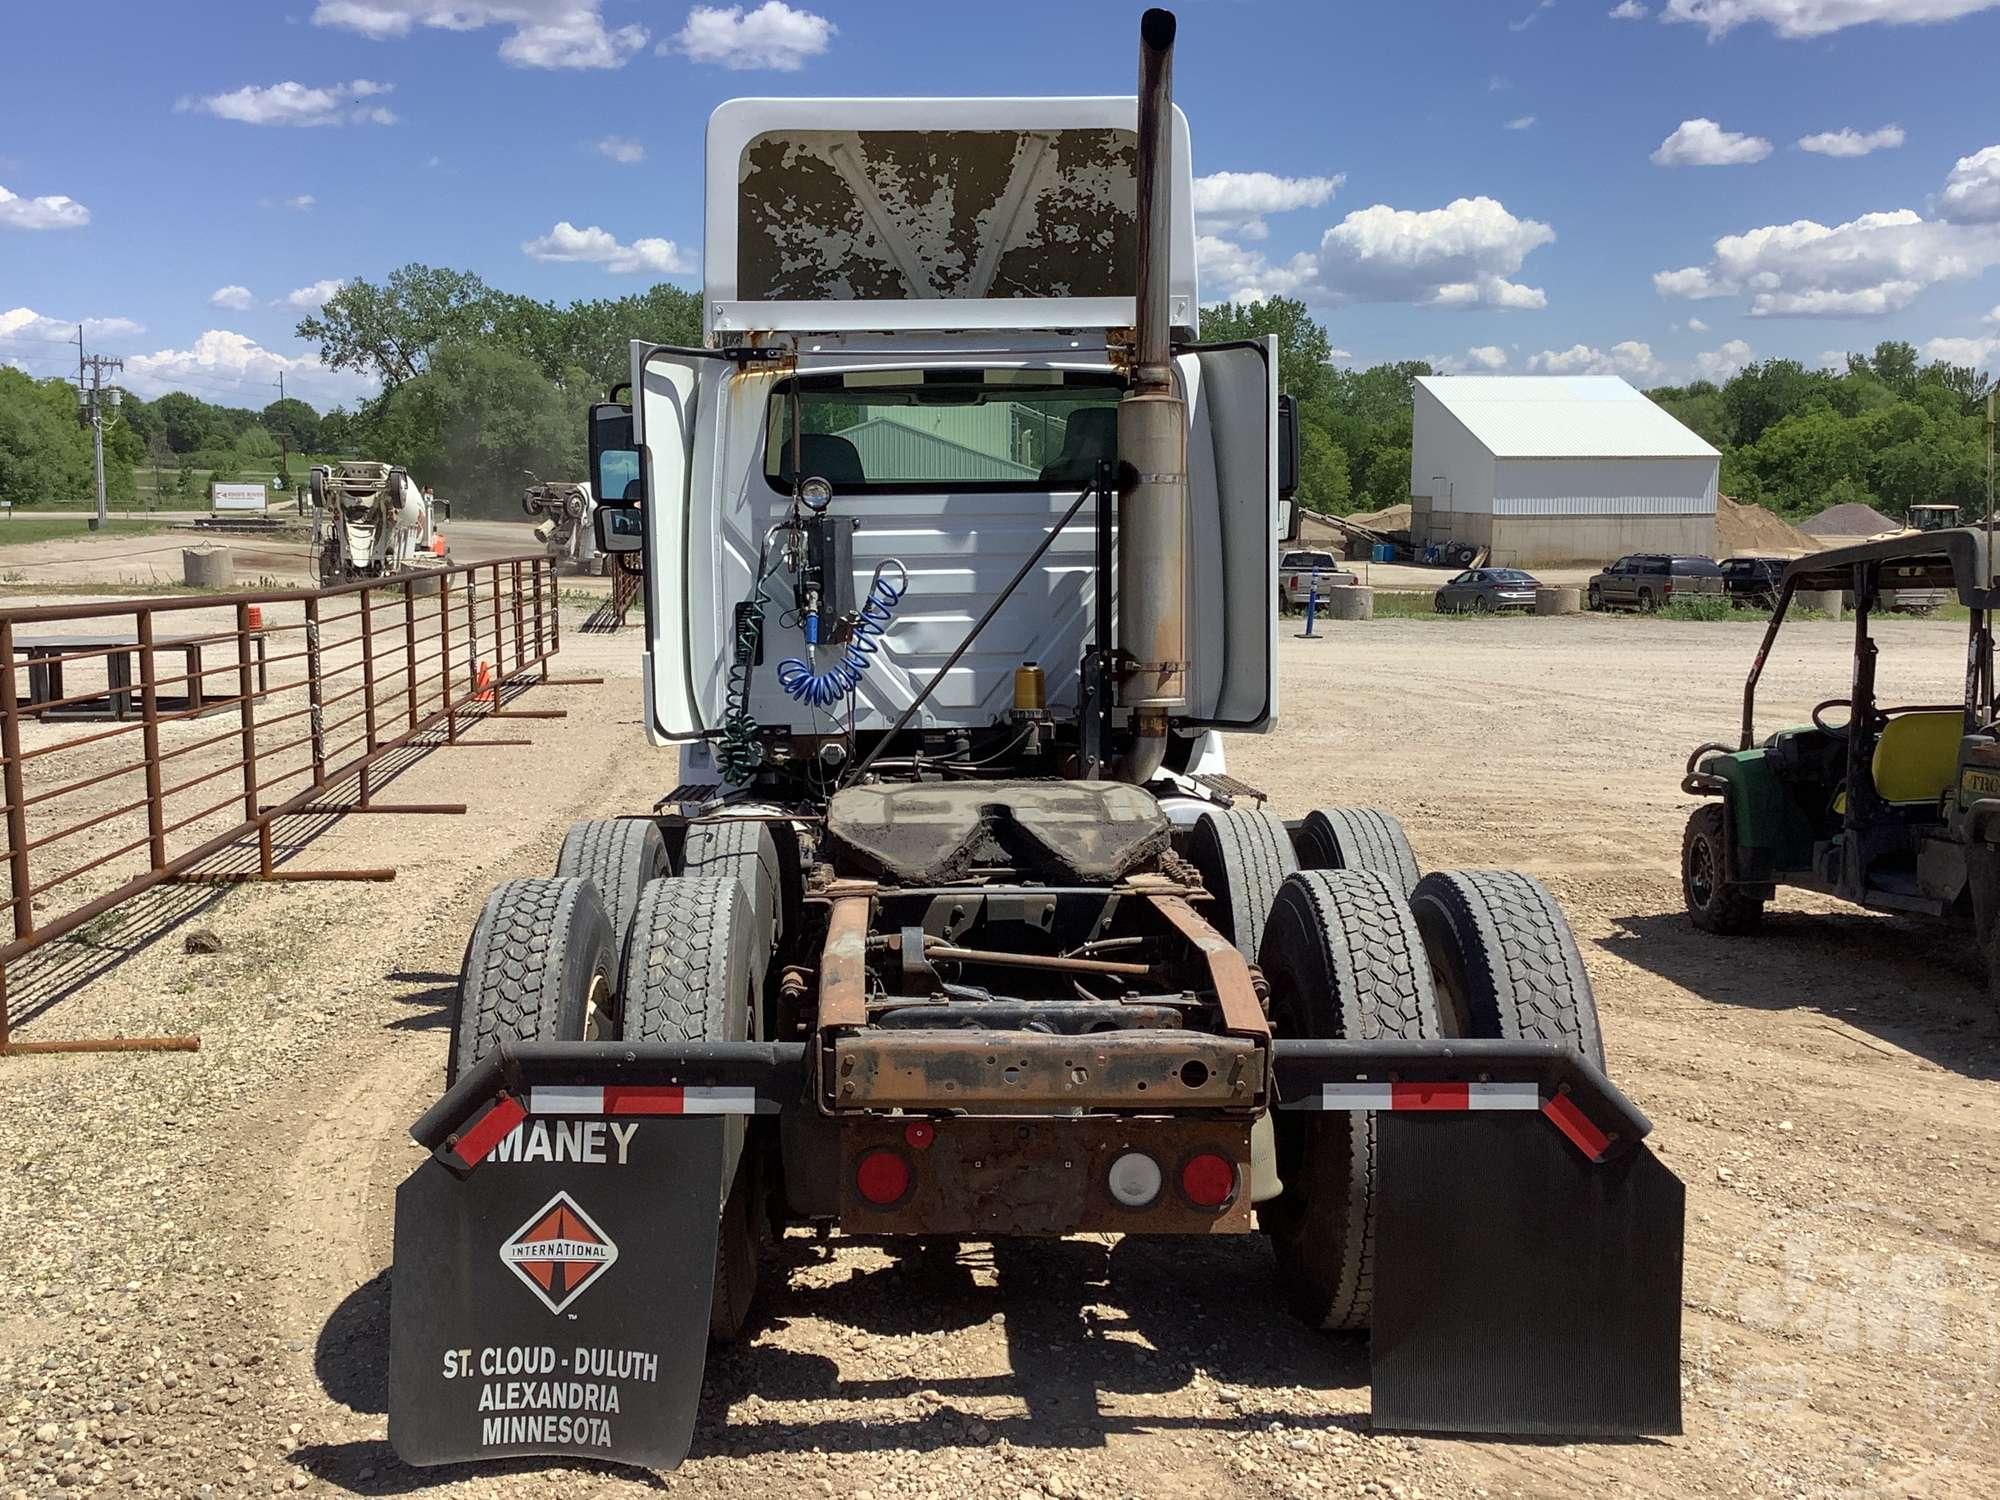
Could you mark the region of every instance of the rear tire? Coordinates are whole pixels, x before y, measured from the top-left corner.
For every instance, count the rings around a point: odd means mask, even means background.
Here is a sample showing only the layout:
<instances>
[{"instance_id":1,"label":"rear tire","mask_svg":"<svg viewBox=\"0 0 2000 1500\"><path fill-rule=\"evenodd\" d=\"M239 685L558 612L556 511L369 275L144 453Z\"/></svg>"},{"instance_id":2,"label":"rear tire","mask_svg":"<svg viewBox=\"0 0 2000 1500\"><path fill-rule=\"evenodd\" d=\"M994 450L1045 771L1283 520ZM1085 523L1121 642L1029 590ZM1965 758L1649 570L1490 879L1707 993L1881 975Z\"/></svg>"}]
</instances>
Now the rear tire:
<instances>
[{"instance_id":1,"label":"rear tire","mask_svg":"<svg viewBox=\"0 0 2000 1500\"><path fill-rule=\"evenodd\" d=\"M743 887L758 939L756 964L760 984L771 952L784 940L787 905L785 872L773 832L775 825L747 818L722 818L712 822L693 823L687 828L679 873L689 878L733 878Z\"/></svg>"},{"instance_id":2,"label":"rear tire","mask_svg":"<svg viewBox=\"0 0 2000 1500\"><path fill-rule=\"evenodd\" d=\"M1271 1013L1278 1035L1293 1038L1374 1040L1435 1038L1442 1035L1430 972L1414 917L1399 888L1377 872L1344 870L1299 872L1286 880L1273 906L1258 959L1271 988ZM1375 1120L1371 1113L1284 1111L1273 1114L1282 1194L1258 1208L1259 1224L1273 1241L1283 1293L1295 1313L1309 1325L1326 1329L1365 1329L1373 1310Z\"/></svg>"},{"instance_id":3,"label":"rear tire","mask_svg":"<svg viewBox=\"0 0 2000 1500\"><path fill-rule=\"evenodd\" d=\"M1401 822L1392 814L1373 808L1329 808L1313 810L1302 822L1294 841L1299 869L1367 869L1386 876L1407 896L1414 890L1421 875L1418 862Z\"/></svg>"},{"instance_id":4,"label":"rear tire","mask_svg":"<svg viewBox=\"0 0 2000 1500\"><path fill-rule=\"evenodd\" d=\"M648 818L623 818L580 821L572 824L561 847L556 872L558 876L589 879L597 887L611 920L617 952L622 953L641 890L648 881L669 874L666 848L658 827Z\"/></svg>"},{"instance_id":5,"label":"rear tire","mask_svg":"<svg viewBox=\"0 0 2000 1500\"><path fill-rule=\"evenodd\" d=\"M1642 588L1638 591L1637 600L1637 606L1640 611L1649 613L1655 610L1655 596L1650 588Z\"/></svg>"},{"instance_id":6,"label":"rear tire","mask_svg":"<svg viewBox=\"0 0 2000 1500\"><path fill-rule=\"evenodd\" d=\"M595 1031L610 1039L618 1035L614 980L618 968L612 926L599 893L589 881L573 878L534 877L505 881L488 895L467 947L455 1001L446 1080L449 1086L504 1041L582 1041Z\"/></svg>"},{"instance_id":7,"label":"rear tire","mask_svg":"<svg viewBox=\"0 0 2000 1500\"><path fill-rule=\"evenodd\" d=\"M1299 867L1285 824L1276 814L1262 809L1233 808L1204 812L1189 832L1188 853L1213 900L1207 914L1215 928L1231 940L1248 961L1256 962L1265 923L1282 882Z\"/></svg>"},{"instance_id":8,"label":"rear tire","mask_svg":"<svg viewBox=\"0 0 2000 1500\"><path fill-rule=\"evenodd\" d=\"M1592 987L1576 941L1552 894L1534 877L1511 871L1434 872L1424 877L1410 899L1435 983L1440 1011L1451 1034L1484 1039L1524 1039L1556 1042L1578 1052L1603 1069L1605 1057Z\"/></svg>"},{"instance_id":9,"label":"rear tire","mask_svg":"<svg viewBox=\"0 0 2000 1500\"><path fill-rule=\"evenodd\" d=\"M620 990L626 995L625 1041L682 1043L749 1041L760 965L757 922L742 884L732 878L668 878L650 881L640 895L624 957ZM763 1228L760 1153L750 1142L743 1116L725 1119L726 1196L717 1206L720 1222L709 1330L711 1340L733 1342L744 1329L755 1293Z\"/></svg>"},{"instance_id":10,"label":"rear tire","mask_svg":"<svg viewBox=\"0 0 2000 1500\"><path fill-rule=\"evenodd\" d=\"M1711 802L1694 810L1685 828L1683 842L1682 881L1685 908L1693 924L1701 931L1732 936L1750 933L1761 925L1766 902L1737 883L1726 882L1728 827L1725 803Z\"/></svg>"}]
</instances>

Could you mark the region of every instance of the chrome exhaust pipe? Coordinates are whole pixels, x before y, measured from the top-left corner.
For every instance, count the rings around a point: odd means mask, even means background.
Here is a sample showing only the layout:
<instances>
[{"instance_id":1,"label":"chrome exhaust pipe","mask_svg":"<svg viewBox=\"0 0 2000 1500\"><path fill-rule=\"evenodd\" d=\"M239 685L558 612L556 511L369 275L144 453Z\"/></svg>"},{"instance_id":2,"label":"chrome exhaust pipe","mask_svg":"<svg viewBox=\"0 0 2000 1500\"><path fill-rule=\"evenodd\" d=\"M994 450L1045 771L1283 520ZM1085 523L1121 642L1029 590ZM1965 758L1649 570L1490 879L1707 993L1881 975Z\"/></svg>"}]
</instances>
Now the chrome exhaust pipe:
<instances>
[{"instance_id":1,"label":"chrome exhaust pipe","mask_svg":"<svg viewBox=\"0 0 2000 1500\"><path fill-rule=\"evenodd\" d=\"M1138 244L1132 386L1118 408L1118 589L1119 704L1131 711L1135 749L1119 766L1120 778L1142 783L1156 773L1165 753L1169 715L1187 708L1186 578L1188 509L1187 412L1174 380L1171 352L1169 298L1173 179L1172 53L1177 24L1171 11L1148 9L1141 19L1137 117L1136 194Z\"/></svg>"}]
</instances>

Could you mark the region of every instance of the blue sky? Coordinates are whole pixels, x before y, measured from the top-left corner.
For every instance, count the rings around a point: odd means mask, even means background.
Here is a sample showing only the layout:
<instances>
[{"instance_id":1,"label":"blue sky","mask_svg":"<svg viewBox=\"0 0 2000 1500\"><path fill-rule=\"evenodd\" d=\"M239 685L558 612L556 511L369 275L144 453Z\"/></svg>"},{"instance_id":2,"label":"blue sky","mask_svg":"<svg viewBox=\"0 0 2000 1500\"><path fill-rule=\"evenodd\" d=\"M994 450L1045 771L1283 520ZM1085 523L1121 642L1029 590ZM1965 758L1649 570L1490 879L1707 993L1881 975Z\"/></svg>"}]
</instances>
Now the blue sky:
<instances>
[{"instance_id":1,"label":"blue sky","mask_svg":"<svg viewBox=\"0 0 2000 1500\"><path fill-rule=\"evenodd\" d=\"M1355 363L1424 356L1463 370L1620 372L1642 383L1726 372L1751 357L1824 355L1897 337L1954 360L2000 368L2000 0L1403 0L1375 4L1190 0L1182 5L1176 95L1191 119L1203 220L1204 300L1282 291L1307 298ZM316 405L366 394L363 382L321 369L292 326L327 287L414 260L472 269L500 287L552 298L619 295L661 277L699 285L702 123L716 102L739 95L1123 93L1132 87L1138 5L1116 0L914 5L842 0L693 7L679 0L237 0L9 7L0 22L9 85L0 104L0 359L44 375L74 370L73 323L88 318L92 349L127 357L131 385L256 406L272 398L278 373Z\"/></svg>"}]
</instances>

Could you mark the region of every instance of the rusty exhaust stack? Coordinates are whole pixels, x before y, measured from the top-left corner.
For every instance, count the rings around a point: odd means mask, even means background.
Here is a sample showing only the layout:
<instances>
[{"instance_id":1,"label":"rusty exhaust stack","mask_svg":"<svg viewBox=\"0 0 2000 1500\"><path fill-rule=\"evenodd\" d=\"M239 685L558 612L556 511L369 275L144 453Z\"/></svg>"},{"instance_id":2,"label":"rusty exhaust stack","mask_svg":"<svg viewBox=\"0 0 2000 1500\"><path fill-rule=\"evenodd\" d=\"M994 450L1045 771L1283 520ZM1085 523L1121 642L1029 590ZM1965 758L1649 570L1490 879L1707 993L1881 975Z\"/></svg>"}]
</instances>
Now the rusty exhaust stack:
<instances>
[{"instance_id":1,"label":"rusty exhaust stack","mask_svg":"<svg viewBox=\"0 0 2000 1500\"><path fill-rule=\"evenodd\" d=\"M1142 783L1156 773L1164 756L1169 713L1187 708L1186 560L1187 498L1186 410L1174 384L1171 360L1169 297L1173 178L1172 52L1177 24L1172 12L1156 8L1145 11L1140 26L1136 170L1138 243L1133 385L1118 408L1119 507L1118 554L1120 584L1117 601L1118 638L1123 656L1118 702L1131 711L1136 748L1118 769L1121 779Z\"/></svg>"}]
</instances>

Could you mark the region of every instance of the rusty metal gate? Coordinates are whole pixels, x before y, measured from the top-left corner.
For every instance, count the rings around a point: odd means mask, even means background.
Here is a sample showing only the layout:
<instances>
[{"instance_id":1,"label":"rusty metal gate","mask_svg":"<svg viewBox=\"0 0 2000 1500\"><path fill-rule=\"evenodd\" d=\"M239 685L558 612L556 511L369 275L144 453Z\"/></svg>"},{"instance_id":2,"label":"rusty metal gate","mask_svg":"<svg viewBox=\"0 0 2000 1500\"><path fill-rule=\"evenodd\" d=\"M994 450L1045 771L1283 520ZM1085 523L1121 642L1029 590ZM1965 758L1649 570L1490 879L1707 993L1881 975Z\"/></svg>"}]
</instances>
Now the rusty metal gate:
<instances>
[{"instance_id":1,"label":"rusty metal gate","mask_svg":"<svg viewBox=\"0 0 2000 1500\"><path fill-rule=\"evenodd\" d=\"M562 718L563 710L518 708L513 701L527 685L551 682L547 665L560 646L556 577L547 556L536 554L315 589L0 609L0 749L11 940L0 946L0 1053L194 1045L182 1037L12 1042L6 985L16 961L163 883L392 879L393 869L294 869L274 858L272 824L296 814L464 812L464 805L385 802L376 795L386 756L431 748L530 743L467 733L489 719ZM226 854L244 868L214 869Z\"/></svg>"}]
</instances>

